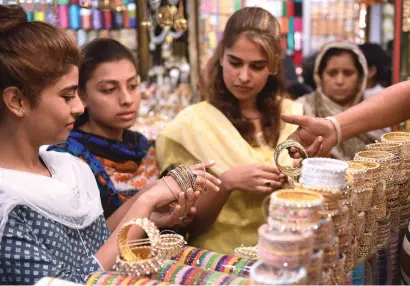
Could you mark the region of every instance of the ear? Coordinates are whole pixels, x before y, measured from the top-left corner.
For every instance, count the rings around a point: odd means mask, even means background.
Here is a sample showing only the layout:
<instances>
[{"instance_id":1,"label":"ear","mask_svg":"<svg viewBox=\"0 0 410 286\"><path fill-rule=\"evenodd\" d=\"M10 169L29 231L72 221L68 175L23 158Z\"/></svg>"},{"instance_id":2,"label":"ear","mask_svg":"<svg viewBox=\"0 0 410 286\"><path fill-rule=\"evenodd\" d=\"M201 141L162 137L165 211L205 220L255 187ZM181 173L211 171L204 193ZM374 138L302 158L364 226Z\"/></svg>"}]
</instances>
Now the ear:
<instances>
[{"instance_id":1,"label":"ear","mask_svg":"<svg viewBox=\"0 0 410 286\"><path fill-rule=\"evenodd\" d=\"M9 87L4 90L2 95L4 104L9 111L19 117L23 117L26 111L30 109L31 107L27 99L23 95L21 91L16 87Z\"/></svg>"},{"instance_id":2,"label":"ear","mask_svg":"<svg viewBox=\"0 0 410 286\"><path fill-rule=\"evenodd\" d=\"M373 78L376 76L377 72L377 68L376 66L372 66L368 68L368 78L372 79Z\"/></svg>"},{"instance_id":3,"label":"ear","mask_svg":"<svg viewBox=\"0 0 410 286\"><path fill-rule=\"evenodd\" d=\"M84 91L82 91L78 90L78 94L80 99L81 100L84 107L85 108L87 107L86 103L87 99L87 93Z\"/></svg>"}]
</instances>

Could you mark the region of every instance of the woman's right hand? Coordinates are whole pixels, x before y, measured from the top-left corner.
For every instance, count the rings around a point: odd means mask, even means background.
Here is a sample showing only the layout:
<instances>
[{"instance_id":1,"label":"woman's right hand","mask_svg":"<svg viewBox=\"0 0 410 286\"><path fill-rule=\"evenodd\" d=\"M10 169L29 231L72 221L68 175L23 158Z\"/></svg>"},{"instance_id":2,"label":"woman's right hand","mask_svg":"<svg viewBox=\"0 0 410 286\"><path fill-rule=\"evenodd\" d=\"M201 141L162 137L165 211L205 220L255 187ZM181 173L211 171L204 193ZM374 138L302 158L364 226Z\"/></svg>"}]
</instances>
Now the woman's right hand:
<instances>
[{"instance_id":1,"label":"woman's right hand","mask_svg":"<svg viewBox=\"0 0 410 286\"><path fill-rule=\"evenodd\" d=\"M175 179L171 176L166 176L157 182L157 184L152 188L146 191L147 195L150 196L151 203L155 204L154 205L154 209L158 209L162 207L170 204L176 201L179 196L183 192ZM211 167L216 163L213 161L207 163L201 164L197 164L190 167L191 171L196 175L196 179L194 189L194 195L195 201L199 196L202 191L206 192L206 190L219 191L220 187L221 181L211 174L207 172L204 172L204 167L206 171L206 169Z\"/></svg>"},{"instance_id":2,"label":"woman's right hand","mask_svg":"<svg viewBox=\"0 0 410 286\"><path fill-rule=\"evenodd\" d=\"M239 190L249 192L271 192L283 186L287 177L282 173L275 167L259 164L250 164L252 165L239 166L231 169L227 171L221 175L222 185L224 189L228 191Z\"/></svg>"}]
</instances>

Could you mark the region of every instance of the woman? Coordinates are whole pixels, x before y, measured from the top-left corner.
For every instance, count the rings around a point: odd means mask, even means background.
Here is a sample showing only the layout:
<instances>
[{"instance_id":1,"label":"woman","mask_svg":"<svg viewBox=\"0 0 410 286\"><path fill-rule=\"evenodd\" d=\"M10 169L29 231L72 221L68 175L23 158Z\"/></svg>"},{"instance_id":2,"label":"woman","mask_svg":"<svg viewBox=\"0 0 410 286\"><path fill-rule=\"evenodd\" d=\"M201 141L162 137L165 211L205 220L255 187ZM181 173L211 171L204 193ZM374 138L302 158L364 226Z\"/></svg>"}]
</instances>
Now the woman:
<instances>
[{"instance_id":1,"label":"woman","mask_svg":"<svg viewBox=\"0 0 410 286\"><path fill-rule=\"evenodd\" d=\"M273 153L275 146L290 134L294 128L281 122L279 117L281 113L302 114L302 107L284 98L284 84L281 78L280 56L283 52L280 43L280 33L278 21L264 9L253 7L240 10L231 16L227 23L223 39L219 44L213 57L208 65L206 79L207 101L192 106L182 111L165 129L158 139L156 145L158 158L162 170L174 165L212 158L218 159L218 164L210 170L222 180L221 190L216 196L211 192L197 200L197 215L190 227L191 236L190 244L206 249L210 249L224 253L232 253L234 249L242 244L254 246L257 242L257 229L265 220L261 211L262 202L267 195L284 184L285 178L273 164Z\"/></svg>"},{"instance_id":2,"label":"woman","mask_svg":"<svg viewBox=\"0 0 410 286\"><path fill-rule=\"evenodd\" d=\"M314 76L317 88L314 92L297 100L302 103L304 107L304 114L324 118L336 115L346 109L357 104L363 100L363 93L366 87L367 71L367 66L366 61L363 55L356 45L344 42L336 42L325 45L316 58L315 65ZM382 132L375 134L363 134L346 141L331 150L330 156L337 159L344 160L352 159L355 153L364 149L365 145L371 143L380 138Z\"/></svg>"},{"instance_id":3,"label":"woman","mask_svg":"<svg viewBox=\"0 0 410 286\"><path fill-rule=\"evenodd\" d=\"M148 188L159 178L159 171L154 148L142 134L127 130L134 124L141 99L135 59L129 50L117 41L103 38L94 40L83 48L84 59L79 69L79 94L86 109L84 113L77 118L74 129L70 134L66 142L50 147L49 150L67 152L80 158L89 165L96 179L100 192L101 201L108 226L112 229L111 224L116 225L119 218L123 216L122 212L116 212L126 201L133 198L138 191ZM167 215L168 209L165 213L154 213L152 218L159 227L170 227L182 223L174 209L174 215ZM185 223L189 223L193 216L192 215L186 219Z\"/></svg>"},{"instance_id":4,"label":"woman","mask_svg":"<svg viewBox=\"0 0 410 286\"><path fill-rule=\"evenodd\" d=\"M34 284L43 277L57 277L82 284L91 272L112 269L117 255L117 234L125 223L138 217L150 217L152 212L177 201L181 210L193 200L194 194L192 190L187 190L187 203L177 182L169 177L165 178L170 188L162 181L138 195L132 203L122 206L123 215L113 229L111 237L104 218L98 188L90 168L78 159L68 154L38 151L40 146L65 141L74 124L75 118L83 112L84 108L76 92L78 83L78 68L80 61L80 52L74 40L64 31L43 22L27 22L27 16L22 7L14 5L8 6L0 5L0 149L2 153L0 162L0 284ZM192 171L196 176L195 189L207 186L211 190L215 185L204 183L217 180L211 175L199 170L202 166L196 166ZM139 228L130 232L130 239L142 238L144 234Z\"/></svg>"}]
</instances>

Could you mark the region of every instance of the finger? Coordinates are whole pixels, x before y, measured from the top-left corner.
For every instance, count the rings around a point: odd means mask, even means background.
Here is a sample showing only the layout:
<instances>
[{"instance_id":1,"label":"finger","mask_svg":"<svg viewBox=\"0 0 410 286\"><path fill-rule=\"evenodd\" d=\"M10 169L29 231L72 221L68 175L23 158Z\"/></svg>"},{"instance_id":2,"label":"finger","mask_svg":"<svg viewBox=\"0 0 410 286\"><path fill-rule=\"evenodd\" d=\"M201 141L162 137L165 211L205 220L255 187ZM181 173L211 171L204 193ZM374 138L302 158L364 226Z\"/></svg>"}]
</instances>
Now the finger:
<instances>
[{"instance_id":1,"label":"finger","mask_svg":"<svg viewBox=\"0 0 410 286\"><path fill-rule=\"evenodd\" d=\"M273 181L279 181L282 176L283 179L284 175L280 176L280 175L267 172L263 172L265 171L262 172L260 177L266 181L266 180Z\"/></svg>"},{"instance_id":2,"label":"finger","mask_svg":"<svg viewBox=\"0 0 410 286\"><path fill-rule=\"evenodd\" d=\"M309 157L312 157L316 155L320 151L320 147L321 147L323 141L323 137L322 136L318 136L315 140L312 145L307 148L306 151L307 152Z\"/></svg>"},{"instance_id":3,"label":"finger","mask_svg":"<svg viewBox=\"0 0 410 286\"><path fill-rule=\"evenodd\" d=\"M271 188L274 187L280 187L284 184L279 180L262 180L258 182L258 186L262 186ZM269 182L269 185L265 184L268 182Z\"/></svg>"},{"instance_id":4,"label":"finger","mask_svg":"<svg viewBox=\"0 0 410 286\"><path fill-rule=\"evenodd\" d=\"M179 223L179 217L182 216L181 207L182 206L177 205L172 212L166 219L166 224L171 227L172 227Z\"/></svg>"},{"instance_id":5,"label":"finger","mask_svg":"<svg viewBox=\"0 0 410 286\"><path fill-rule=\"evenodd\" d=\"M216 163L216 161L212 160L211 161L204 163L199 163L195 164L190 167L191 170L202 170L203 172L204 168L209 168L215 165Z\"/></svg>"},{"instance_id":6,"label":"finger","mask_svg":"<svg viewBox=\"0 0 410 286\"><path fill-rule=\"evenodd\" d=\"M192 216L196 215L197 210L196 207L191 207L189 213L188 212L187 216Z\"/></svg>"},{"instance_id":7,"label":"finger","mask_svg":"<svg viewBox=\"0 0 410 286\"><path fill-rule=\"evenodd\" d=\"M262 186L257 186L255 189L256 192L266 193L271 192L274 190L270 187Z\"/></svg>"},{"instance_id":8,"label":"finger","mask_svg":"<svg viewBox=\"0 0 410 286\"><path fill-rule=\"evenodd\" d=\"M192 189L188 189L186 192L186 200L187 204L191 203L191 205L194 201L194 193Z\"/></svg>"},{"instance_id":9,"label":"finger","mask_svg":"<svg viewBox=\"0 0 410 286\"><path fill-rule=\"evenodd\" d=\"M291 115L285 114L281 114L281 119L287 123L297 125L303 127L307 126L309 122L310 118L309 116Z\"/></svg>"},{"instance_id":10,"label":"finger","mask_svg":"<svg viewBox=\"0 0 410 286\"><path fill-rule=\"evenodd\" d=\"M279 169L275 167L267 165L261 165L261 169L266 172L272 173L273 174L280 175L280 173L281 173Z\"/></svg>"},{"instance_id":11,"label":"finger","mask_svg":"<svg viewBox=\"0 0 410 286\"><path fill-rule=\"evenodd\" d=\"M222 181L211 174L210 173L206 173L206 180L212 182L212 184L213 184L219 187L221 185ZM205 178L203 171L193 171L193 173L197 175L197 181L200 178Z\"/></svg>"},{"instance_id":12,"label":"finger","mask_svg":"<svg viewBox=\"0 0 410 286\"><path fill-rule=\"evenodd\" d=\"M184 206L185 208L186 201L185 197L185 193L182 191L181 191L178 196L178 203L180 206Z\"/></svg>"},{"instance_id":13,"label":"finger","mask_svg":"<svg viewBox=\"0 0 410 286\"><path fill-rule=\"evenodd\" d=\"M220 190L219 186L215 185L212 181L213 180L208 180L208 178L205 179L205 178L198 176L196 181L195 184L195 190L197 191L201 191L212 190L217 192Z\"/></svg>"}]
</instances>

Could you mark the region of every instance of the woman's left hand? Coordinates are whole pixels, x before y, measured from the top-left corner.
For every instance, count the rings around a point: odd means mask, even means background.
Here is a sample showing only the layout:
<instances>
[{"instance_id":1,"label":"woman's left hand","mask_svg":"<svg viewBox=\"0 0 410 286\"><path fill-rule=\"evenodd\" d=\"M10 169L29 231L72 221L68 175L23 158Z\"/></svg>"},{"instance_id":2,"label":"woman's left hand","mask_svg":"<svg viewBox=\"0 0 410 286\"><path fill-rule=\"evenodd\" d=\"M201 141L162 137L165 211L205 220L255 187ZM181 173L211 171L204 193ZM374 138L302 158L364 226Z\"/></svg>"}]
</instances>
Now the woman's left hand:
<instances>
[{"instance_id":1,"label":"woman's left hand","mask_svg":"<svg viewBox=\"0 0 410 286\"><path fill-rule=\"evenodd\" d=\"M172 205L170 210L166 211L161 211L159 210L152 213L150 219L156 224L158 228L163 228L179 226L183 226L187 225L192 222L195 216L196 212L195 203L201 193L198 191L193 192L190 188L186 193L186 198L183 192L180 192L178 200L178 203Z\"/></svg>"}]
</instances>

